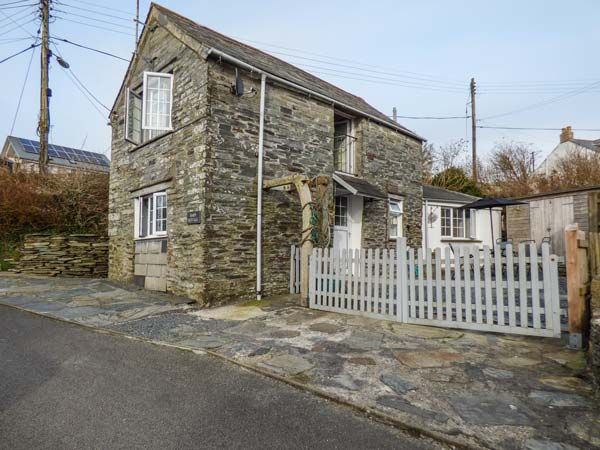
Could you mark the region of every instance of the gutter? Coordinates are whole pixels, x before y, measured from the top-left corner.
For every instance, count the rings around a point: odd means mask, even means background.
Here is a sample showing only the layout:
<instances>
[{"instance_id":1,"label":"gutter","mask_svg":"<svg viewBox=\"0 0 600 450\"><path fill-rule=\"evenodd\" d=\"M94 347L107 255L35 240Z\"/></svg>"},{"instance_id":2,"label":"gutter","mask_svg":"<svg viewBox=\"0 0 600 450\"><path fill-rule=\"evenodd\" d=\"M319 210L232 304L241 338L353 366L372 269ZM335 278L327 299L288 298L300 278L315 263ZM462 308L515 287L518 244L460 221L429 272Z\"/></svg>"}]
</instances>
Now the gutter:
<instances>
[{"instance_id":1,"label":"gutter","mask_svg":"<svg viewBox=\"0 0 600 450\"><path fill-rule=\"evenodd\" d=\"M244 62L221 51L211 47L206 54L206 59L212 54L232 64L246 69L252 72L267 76L274 81L287 86L324 101L370 119L377 123L393 129L403 134L425 142L426 139L408 130L383 120L378 117L355 108L312 90L280 77L268 73L263 70Z\"/></svg>"}]
</instances>

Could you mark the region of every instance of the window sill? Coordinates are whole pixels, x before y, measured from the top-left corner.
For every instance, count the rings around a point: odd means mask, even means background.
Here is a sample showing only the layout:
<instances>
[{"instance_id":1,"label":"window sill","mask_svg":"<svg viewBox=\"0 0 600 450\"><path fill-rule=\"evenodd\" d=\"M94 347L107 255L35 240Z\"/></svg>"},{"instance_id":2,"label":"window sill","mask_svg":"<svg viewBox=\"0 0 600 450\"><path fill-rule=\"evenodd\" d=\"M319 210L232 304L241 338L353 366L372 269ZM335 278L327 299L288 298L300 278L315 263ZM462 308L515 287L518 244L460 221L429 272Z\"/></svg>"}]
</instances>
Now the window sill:
<instances>
[{"instance_id":1,"label":"window sill","mask_svg":"<svg viewBox=\"0 0 600 450\"><path fill-rule=\"evenodd\" d=\"M443 238L442 237L441 242L446 242L451 243L455 242L459 243L463 242L468 243L480 243L483 241L475 238Z\"/></svg>"},{"instance_id":2,"label":"window sill","mask_svg":"<svg viewBox=\"0 0 600 450\"><path fill-rule=\"evenodd\" d=\"M170 130L165 132L151 139L140 144L138 144L134 147L128 150L131 153L143 148L148 145L153 143L171 134L176 130L172 129ZM132 142L130 141L126 139L127 142Z\"/></svg>"},{"instance_id":3,"label":"window sill","mask_svg":"<svg viewBox=\"0 0 600 450\"><path fill-rule=\"evenodd\" d=\"M135 236L134 241L142 241L155 240L159 240L168 239L168 235L160 235L158 236L152 236L140 237L136 237Z\"/></svg>"}]
</instances>

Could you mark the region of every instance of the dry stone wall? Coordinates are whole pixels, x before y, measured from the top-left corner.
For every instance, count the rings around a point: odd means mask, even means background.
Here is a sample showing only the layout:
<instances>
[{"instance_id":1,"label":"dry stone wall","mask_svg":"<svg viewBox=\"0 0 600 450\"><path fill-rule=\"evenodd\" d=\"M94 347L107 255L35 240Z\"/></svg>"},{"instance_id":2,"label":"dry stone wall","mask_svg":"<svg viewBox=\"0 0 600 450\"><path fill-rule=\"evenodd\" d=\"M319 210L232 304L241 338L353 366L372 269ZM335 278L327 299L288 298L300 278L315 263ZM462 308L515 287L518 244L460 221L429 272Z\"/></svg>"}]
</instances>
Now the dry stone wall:
<instances>
[{"instance_id":1,"label":"dry stone wall","mask_svg":"<svg viewBox=\"0 0 600 450\"><path fill-rule=\"evenodd\" d=\"M24 244L20 252L20 258L17 262L14 271L24 273L49 276L60 276L105 278L108 274L108 238L95 235L85 234L70 235L66 236L42 234L30 234L25 237Z\"/></svg>"}]
</instances>

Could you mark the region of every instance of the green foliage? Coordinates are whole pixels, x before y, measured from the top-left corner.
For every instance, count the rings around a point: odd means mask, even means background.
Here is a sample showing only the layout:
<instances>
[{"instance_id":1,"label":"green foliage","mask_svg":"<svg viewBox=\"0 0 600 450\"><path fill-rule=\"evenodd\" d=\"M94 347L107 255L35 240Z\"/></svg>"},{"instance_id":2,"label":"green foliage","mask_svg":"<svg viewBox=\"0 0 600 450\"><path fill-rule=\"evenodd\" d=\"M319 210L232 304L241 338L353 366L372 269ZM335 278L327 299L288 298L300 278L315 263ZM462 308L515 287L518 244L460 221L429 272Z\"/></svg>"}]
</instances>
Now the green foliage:
<instances>
[{"instance_id":1,"label":"green foliage","mask_svg":"<svg viewBox=\"0 0 600 450\"><path fill-rule=\"evenodd\" d=\"M432 179L432 185L459 192L475 196L481 197L482 193L479 187L475 184L471 178L466 175L463 169L456 167L450 167L436 174Z\"/></svg>"},{"instance_id":2,"label":"green foliage","mask_svg":"<svg viewBox=\"0 0 600 450\"><path fill-rule=\"evenodd\" d=\"M51 174L44 177L36 173L11 173L0 168L0 242L0 270L4 270L7 266L6 258L10 259L15 256L15 250L21 242L25 234L39 232L62 233L89 233L107 235L108 213L108 175L91 173Z\"/></svg>"}]
</instances>

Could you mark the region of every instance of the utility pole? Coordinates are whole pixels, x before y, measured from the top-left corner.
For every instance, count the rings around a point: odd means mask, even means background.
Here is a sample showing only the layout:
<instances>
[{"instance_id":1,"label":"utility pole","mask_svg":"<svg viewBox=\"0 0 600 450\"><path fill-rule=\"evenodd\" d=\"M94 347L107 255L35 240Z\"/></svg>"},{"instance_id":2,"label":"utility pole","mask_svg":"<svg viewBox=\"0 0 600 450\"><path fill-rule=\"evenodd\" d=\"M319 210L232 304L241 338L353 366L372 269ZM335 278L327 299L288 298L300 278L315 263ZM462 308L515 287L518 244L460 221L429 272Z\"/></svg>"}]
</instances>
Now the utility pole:
<instances>
[{"instance_id":1,"label":"utility pole","mask_svg":"<svg viewBox=\"0 0 600 450\"><path fill-rule=\"evenodd\" d=\"M472 178L474 183L477 184L478 180L477 165L477 156L476 133L476 86L475 79L471 78L470 86L471 104L472 133Z\"/></svg>"},{"instance_id":2,"label":"utility pole","mask_svg":"<svg viewBox=\"0 0 600 450\"><path fill-rule=\"evenodd\" d=\"M394 121L397 122L397 109L398 108L394 107L393 108L392 116Z\"/></svg>"},{"instance_id":3,"label":"utility pole","mask_svg":"<svg viewBox=\"0 0 600 450\"><path fill-rule=\"evenodd\" d=\"M135 27L135 43L134 52L137 53L138 34L139 30L139 0L136 0L136 8Z\"/></svg>"},{"instance_id":4,"label":"utility pole","mask_svg":"<svg viewBox=\"0 0 600 450\"><path fill-rule=\"evenodd\" d=\"M40 103L40 113L38 129L40 138L39 163L39 173L43 175L47 174L48 156L48 136L50 124L49 121L49 91L48 87L49 71L49 22L49 4L51 0L40 0L41 25L42 31L41 54L41 80Z\"/></svg>"}]
</instances>

